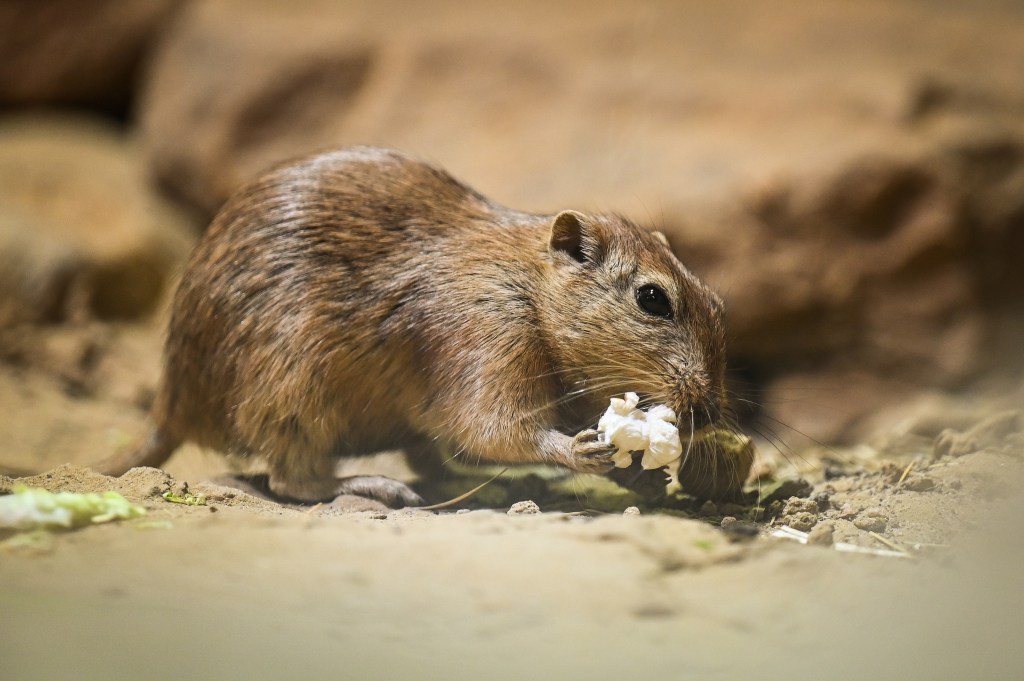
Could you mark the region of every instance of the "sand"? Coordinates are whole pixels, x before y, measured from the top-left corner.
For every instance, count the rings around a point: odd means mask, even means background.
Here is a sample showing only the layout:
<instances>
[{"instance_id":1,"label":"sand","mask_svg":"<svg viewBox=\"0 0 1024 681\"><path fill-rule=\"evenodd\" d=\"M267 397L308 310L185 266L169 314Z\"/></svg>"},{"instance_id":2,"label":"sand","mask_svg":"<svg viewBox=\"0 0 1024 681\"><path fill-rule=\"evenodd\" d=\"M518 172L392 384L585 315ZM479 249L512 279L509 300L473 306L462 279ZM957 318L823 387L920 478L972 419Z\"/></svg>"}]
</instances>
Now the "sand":
<instances>
[{"instance_id":1,"label":"sand","mask_svg":"<svg viewBox=\"0 0 1024 681\"><path fill-rule=\"evenodd\" d=\"M168 472L139 468L118 479L99 476L82 465L121 447L145 430L145 387L157 364L157 330L127 327L114 331L84 393L70 394L53 364L33 362L0 370L6 464L64 465L24 482L54 490L117 490L149 511L143 520L110 523L14 543L9 531L0 553L0 676L11 679L316 678L375 679L693 678L708 679L1013 678L1024 660L1014 634L1023 602L1018 569L1024 543L1015 525L1024 453L1019 434L1001 431L979 450L934 456L934 437L899 432L845 451L793 446L776 464L811 481L810 499L779 503L775 520L757 523L755 538L721 531L722 517L748 510L706 503L685 513L644 508L640 514L621 514L631 502L580 479L512 472L466 511L391 510L351 500L313 508L292 508L211 482L228 469L218 456L186 448L168 462ZM770 537L771 530L801 515L834 526L834 540L884 550L893 545L909 557L857 555ZM918 421L966 428L1003 403L970 401L971 407ZM358 461L359 468L409 476L396 457ZM160 495L185 488L206 496L206 506L171 504ZM509 505L533 497L541 513L508 515ZM866 518L885 520L874 527L885 543L857 525ZM452 477L446 489L469 488L476 481ZM0 477L0 492L11 488L12 480Z\"/></svg>"}]
</instances>

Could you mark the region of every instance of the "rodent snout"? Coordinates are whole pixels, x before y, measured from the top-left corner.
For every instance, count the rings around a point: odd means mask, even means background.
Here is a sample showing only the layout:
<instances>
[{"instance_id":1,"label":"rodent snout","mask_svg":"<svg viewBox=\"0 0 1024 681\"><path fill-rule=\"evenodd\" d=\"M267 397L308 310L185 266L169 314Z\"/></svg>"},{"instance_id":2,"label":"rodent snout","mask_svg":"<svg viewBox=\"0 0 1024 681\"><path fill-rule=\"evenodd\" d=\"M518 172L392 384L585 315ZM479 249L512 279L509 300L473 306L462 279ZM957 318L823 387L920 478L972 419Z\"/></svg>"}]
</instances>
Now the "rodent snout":
<instances>
[{"instance_id":1,"label":"rodent snout","mask_svg":"<svg viewBox=\"0 0 1024 681\"><path fill-rule=\"evenodd\" d=\"M694 404L687 410L684 411L677 416L677 423L681 430L686 430L687 425L691 425L694 432L699 431L718 422L721 417L721 409L717 402L711 399L705 399Z\"/></svg>"},{"instance_id":2,"label":"rodent snout","mask_svg":"<svg viewBox=\"0 0 1024 681\"><path fill-rule=\"evenodd\" d=\"M677 424L681 433L687 433L691 431L695 433L718 423L722 417L724 405L722 392L710 376L695 372L684 379L673 405L677 415Z\"/></svg>"}]
</instances>

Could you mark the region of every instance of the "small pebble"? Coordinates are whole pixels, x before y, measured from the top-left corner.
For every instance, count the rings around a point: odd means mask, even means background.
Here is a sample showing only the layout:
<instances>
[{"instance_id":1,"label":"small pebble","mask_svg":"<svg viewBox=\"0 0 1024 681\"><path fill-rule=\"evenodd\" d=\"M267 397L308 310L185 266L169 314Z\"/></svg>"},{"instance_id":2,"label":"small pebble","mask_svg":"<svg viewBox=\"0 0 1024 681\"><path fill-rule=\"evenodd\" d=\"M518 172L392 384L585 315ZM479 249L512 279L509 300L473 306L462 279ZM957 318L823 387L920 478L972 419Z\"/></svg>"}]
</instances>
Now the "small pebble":
<instances>
[{"instance_id":1,"label":"small pebble","mask_svg":"<svg viewBox=\"0 0 1024 681\"><path fill-rule=\"evenodd\" d=\"M786 502L783 511L784 516L800 513L818 513L818 505L816 501L808 498L790 497Z\"/></svg>"},{"instance_id":2,"label":"small pebble","mask_svg":"<svg viewBox=\"0 0 1024 681\"><path fill-rule=\"evenodd\" d=\"M778 487L767 496L761 500L761 503L771 503L792 497L809 497L813 489L809 482L802 478L784 480Z\"/></svg>"},{"instance_id":3,"label":"small pebble","mask_svg":"<svg viewBox=\"0 0 1024 681\"><path fill-rule=\"evenodd\" d=\"M854 517L858 514L858 509L850 503L845 503L842 507L839 514L840 517L846 519L850 519Z\"/></svg>"},{"instance_id":4,"label":"small pebble","mask_svg":"<svg viewBox=\"0 0 1024 681\"><path fill-rule=\"evenodd\" d=\"M461 508L463 509L459 509L456 511L456 515L459 515L471 513L471 509L465 508Z\"/></svg>"},{"instance_id":5,"label":"small pebble","mask_svg":"<svg viewBox=\"0 0 1024 681\"><path fill-rule=\"evenodd\" d=\"M727 517L722 519L721 528L722 532L732 541L748 540L757 537L759 533L759 527L752 522L739 520L733 517Z\"/></svg>"},{"instance_id":6,"label":"small pebble","mask_svg":"<svg viewBox=\"0 0 1024 681\"><path fill-rule=\"evenodd\" d=\"M905 480L902 486L907 490L917 492L923 492L932 490L936 487L936 483L933 478L926 476L919 476Z\"/></svg>"},{"instance_id":7,"label":"small pebble","mask_svg":"<svg viewBox=\"0 0 1024 681\"><path fill-rule=\"evenodd\" d=\"M862 530L879 533L885 531L887 524L886 518L882 517L869 517L868 516L858 518L853 521L854 526Z\"/></svg>"},{"instance_id":8,"label":"small pebble","mask_svg":"<svg viewBox=\"0 0 1024 681\"><path fill-rule=\"evenodd\" d=\"M506 513L510 516L538 514L541 512L539 507L533 500L525 500L513 504Z\"/></svg>"},{"instance_id":9,"label":"small pebble","mask_svg":"<svg viewBox=\"0 0 1024 681\"><path fill-rule=\"evenodd\" d=\"M824 546L831 546L833 543L834 525L830 522L822 522L817 525L808 533L807 543Z\"/></svg>"},{"instance_id":10,"label":"small pebble","mask_svg":"<svg viewBox=\"0 0 1024 681\"><path fill-rule=\"evenodd\" d=\"M826 465L823 472L825 480L833 480L844 477L847 474L845 469L836 466Z\"/></svg>"},{"instance_id":11,"label":"small pebble","mask_svg":"<svg viewBox=\"0 0 1024 681\"><path fill-rule=\"evenodd\" d=\"M623 512L623 516L638 516L641 514L639 508L635 506L632 506L625 508Z\"/></svg>"},{"instance_id":12,"label":"small pebble","mask_svg":"<svg viewBox=\"0 0 1024 681\"><path fill-rule=\"evenodd\" d=\"M817 523L818 519L816 514L807 512L799 512L794 514L783 516L782 520L785 524L794 529L803 532L809 532Z\"/></svg>"},{"instance_id":13,"label":"small pebble","mask_svg":"<svg viewBox=\"0 0 1024 681\"><path fill-rule=\"evenodd\" d=\"M719 514L718 506L711 500L707 500L700 508L699 512L701 516L715 516Z\"/></svg>"}]
</instances>

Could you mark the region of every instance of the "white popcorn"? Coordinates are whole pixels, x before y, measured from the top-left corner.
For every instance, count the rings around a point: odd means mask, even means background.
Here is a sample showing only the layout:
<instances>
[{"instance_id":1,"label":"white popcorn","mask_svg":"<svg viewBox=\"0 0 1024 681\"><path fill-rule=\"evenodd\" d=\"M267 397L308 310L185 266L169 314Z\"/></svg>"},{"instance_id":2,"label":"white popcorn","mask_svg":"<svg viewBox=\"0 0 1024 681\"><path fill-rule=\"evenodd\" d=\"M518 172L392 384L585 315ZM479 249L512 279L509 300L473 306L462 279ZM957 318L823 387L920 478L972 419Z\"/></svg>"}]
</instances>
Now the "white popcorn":
<instances>
[{"instance_id":1,"label":"white popcorn","mask_svg":"<svg viewBox=\"0 0 1024 681\"><path fill-rule=\"evenodd\" d=\"M644 451L641 464L644 469L653 469L667 466L678 461L682 453L682 446L675 422L676 414L669 406L655 405L645 412L637 408L639 399L636 393L629 392L623 398L612 398L608 409L599 421L597 430L603 434L604 441L617 446L619 450L612 456L615 467L626 468L632 463L631 451Z\"/></svg>"}]
</instances>

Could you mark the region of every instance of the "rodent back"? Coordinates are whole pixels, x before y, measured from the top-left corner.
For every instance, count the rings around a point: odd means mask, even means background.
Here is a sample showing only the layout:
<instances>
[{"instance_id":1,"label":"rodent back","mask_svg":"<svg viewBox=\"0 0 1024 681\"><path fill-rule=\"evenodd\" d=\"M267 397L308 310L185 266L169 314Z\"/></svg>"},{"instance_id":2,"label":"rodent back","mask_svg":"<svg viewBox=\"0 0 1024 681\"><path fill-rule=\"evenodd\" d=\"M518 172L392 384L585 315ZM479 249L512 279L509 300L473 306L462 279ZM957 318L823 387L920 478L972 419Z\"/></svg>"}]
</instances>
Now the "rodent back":
<instances>
[{"instance_id":1,"label":"rodent back","mask_svg":"<svg viewBox=\"0 0 1024 681\"><path fill-rule=\"evenodd\" d=\"M166 348L165 376L157 411L178 431L214 448L241 450L255 447L246 434L266 429L261 421L282 410L332 411L339 387L381 405L391 404L391 415L419 410L430 379L451 382L464 359L449 341L474 336L495 310L508 314L487 291L501 293L517 276L505 266L522 247L521 238L503 227L487 237L503 210L441 171L384 150L357 149L317 156L271 170L234 196L220 212L191 257L176 297ZM493 320L494 327L508 329L507 318ZM392 385L405 387L395 395Z\"/></svg>"}]
</instances>

